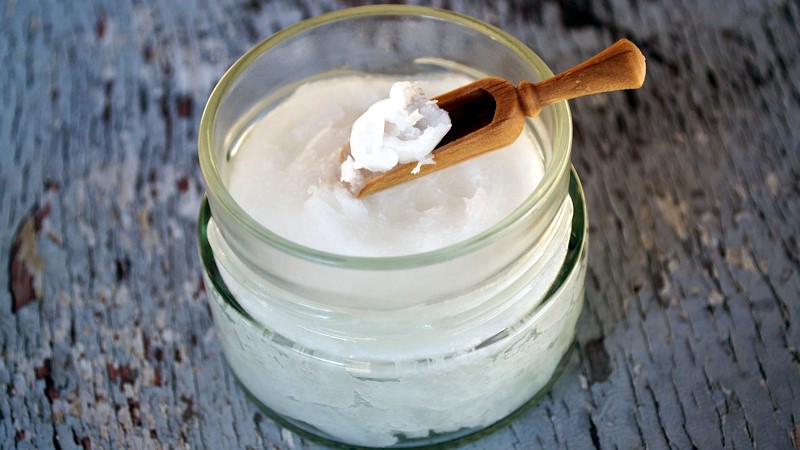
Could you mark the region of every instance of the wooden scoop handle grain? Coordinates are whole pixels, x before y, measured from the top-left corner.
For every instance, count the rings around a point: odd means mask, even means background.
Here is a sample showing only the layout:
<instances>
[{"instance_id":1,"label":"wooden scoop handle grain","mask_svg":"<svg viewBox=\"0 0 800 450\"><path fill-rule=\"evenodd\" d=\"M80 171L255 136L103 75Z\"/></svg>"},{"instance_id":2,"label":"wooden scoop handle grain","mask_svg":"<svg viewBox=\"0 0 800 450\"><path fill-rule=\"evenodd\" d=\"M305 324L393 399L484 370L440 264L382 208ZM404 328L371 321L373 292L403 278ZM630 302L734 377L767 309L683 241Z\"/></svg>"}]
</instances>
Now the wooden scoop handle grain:
<instances>
[{"instance_id":1,"label":"wooden scoop handle grain","mask_svg":"<svg viewBox=\"0 0 800 450\"><path fill-rule=\"evenodd\" d=\"M640 50L630 40L622 39L586 61L555 76L534 84L523 80L517 89L523 112L528 116L537 116L543 107L564 100L574 99L582 96L612 91L640 88L643 84L646 70L645 59Z\"/></svg>"},{"instance_id":2,"label":"wooden scoop handle grain","mask_svg":"<svg viewBox=\"0 0 800 450\"><path fill-rule=\"evenodd\" d=\"M416 163L401 164L386 172L378 174L367 181L357 194L359 198L446 168L464 161L507 146L514 142L523 130L526 116L537 116L546 105L587 95L619 90L641 88L645 77L645 58L637 47L626 39L622 39L598 54L576 66L555 76L537 83L522 81L516 89L509 81L498 78L484 78L436 97L439 106L450 114L453 127L433 152L435 164L421 165L419 173L413 174ZM343 152L350 152L348 147Z\"/></svg>"}]
</instances>

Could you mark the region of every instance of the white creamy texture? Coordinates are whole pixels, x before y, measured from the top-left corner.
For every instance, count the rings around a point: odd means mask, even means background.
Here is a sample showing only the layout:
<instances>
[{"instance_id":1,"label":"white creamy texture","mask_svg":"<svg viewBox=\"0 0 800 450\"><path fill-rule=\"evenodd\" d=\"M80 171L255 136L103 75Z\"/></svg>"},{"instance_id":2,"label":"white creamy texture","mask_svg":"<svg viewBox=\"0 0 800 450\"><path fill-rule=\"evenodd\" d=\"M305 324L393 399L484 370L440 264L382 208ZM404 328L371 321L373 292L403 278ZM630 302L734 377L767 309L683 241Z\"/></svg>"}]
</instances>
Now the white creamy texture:
<instances>
[{"instance_id":1,"label":"white creamy texture","mask_svg":"<svg viewBox=\"0 0 800 450\"><path fill-rule=\"evenodd\" d=\"M341 181L356 185L360 184L361 177L357 170L363 169L373 172L384 172L400 164L419 162L412 172L417 174L422 164L435 164L431 153L451 128L451 123L448 113L437 106L435 101L430 100L416 82L403 81L392 84L388 99L382 100L373 105L354 122L350 138L350 154L342 165Z\"/></svg>"},{"instance_id":2,"label":"white creamy texture","mask_svg":"<svg viewBox=\"0 0 800 450\"><path fill-rule=\"evenodd\" d=\"M378 76L347 76L305 84L251 127L237 145L227 173L227 184L235 200L256 220L280 236L305 246L333 253L361 256L392 256L425 252L451 245L484 231L507 216L529 196L543 175L543 156L526 132L511 146L362 199L356 199L340 180L339 148L347 139L354 121L372 105L383 99L397 78ZM427 93L434 96L473 81L466 76L453 74L418 79L419 86Z\"/></svg>"}]
</instances>

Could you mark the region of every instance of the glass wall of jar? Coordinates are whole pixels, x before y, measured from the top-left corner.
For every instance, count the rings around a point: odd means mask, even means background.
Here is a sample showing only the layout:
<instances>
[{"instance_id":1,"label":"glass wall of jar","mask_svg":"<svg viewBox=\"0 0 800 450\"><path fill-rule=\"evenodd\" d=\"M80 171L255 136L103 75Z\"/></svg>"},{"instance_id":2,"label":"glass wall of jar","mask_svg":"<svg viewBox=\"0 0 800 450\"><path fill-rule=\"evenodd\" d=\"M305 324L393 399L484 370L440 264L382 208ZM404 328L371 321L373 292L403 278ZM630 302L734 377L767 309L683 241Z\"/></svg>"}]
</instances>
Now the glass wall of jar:
<instances>
[{"instance_id":1,"label":"glass wall of jar","mask_svg":"<svg viewBox=\"0 0 800 450\"><path fill-rule=\"evenodd\" d=\"M472 433L505 418L545 388L570 345L582 304L586 261L586 212L577 176L570 169L571 119L565 102L546 108L539 117L529 120L526 131L541 149L545 174L532 194L513 213L491 228L461 242L424 253L387 257L361 257L329 253L297 244L262 226L233 199L224 181L237 144L250 126L301 85L316 80L361 73L406 76L462 73L472 77L498 76L514 82L543 79L553 74L533 52L511 36L483 22L446 11L406 6L379 6L342 10L299 23L258 44L231 67L211 94L200 128L199 152L209 200L201 212L200 242L211 308L226 359L241 384L263 408L296 427L331 441L364 446L408 446L445 441Z\"/></svg>"}]
</instances>

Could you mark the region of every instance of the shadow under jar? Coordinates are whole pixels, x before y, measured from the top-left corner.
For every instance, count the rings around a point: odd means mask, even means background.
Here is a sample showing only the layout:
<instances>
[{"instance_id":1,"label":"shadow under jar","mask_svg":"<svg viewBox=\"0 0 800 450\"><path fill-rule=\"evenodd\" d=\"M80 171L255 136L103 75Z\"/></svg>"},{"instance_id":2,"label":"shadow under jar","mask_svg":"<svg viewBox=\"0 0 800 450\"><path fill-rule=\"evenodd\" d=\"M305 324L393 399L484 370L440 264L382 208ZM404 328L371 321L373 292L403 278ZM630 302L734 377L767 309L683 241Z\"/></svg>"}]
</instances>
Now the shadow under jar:
<instances>
[{"instance_id":1,"label":"shadow under jar","mask_svg":"<svg viewBox=\"0 0 800 450\"><path fill-rule=\"evenodd\" d=\"M399 79L457 73L472 77L499 76L514 82L540 80L553 74L531 50L504 32L480 21L445 11L409 6L380 6L348 9L312 18L280 32L255 46L229 69L211 95L201 123L199 155L208 195L200 213L199 244L214 322L228 365L252 398L273 417L295 429L332 442L370 447L403 447L432 444L464 437L497 423L544 391L570 347L582 306L586 261L586 213L581 186L569 163L572 128L566 102L547 107L538 118L529 120L526 131L541 153L545 172L533 192L503 220L478 234L442 248L422 253L384 257L354 256L332 253L300 245L266 228L237 203L226 184L237 145L249 128L300 86L315 80L358 74L393 75Z\"/></svg>"}]
</instances>

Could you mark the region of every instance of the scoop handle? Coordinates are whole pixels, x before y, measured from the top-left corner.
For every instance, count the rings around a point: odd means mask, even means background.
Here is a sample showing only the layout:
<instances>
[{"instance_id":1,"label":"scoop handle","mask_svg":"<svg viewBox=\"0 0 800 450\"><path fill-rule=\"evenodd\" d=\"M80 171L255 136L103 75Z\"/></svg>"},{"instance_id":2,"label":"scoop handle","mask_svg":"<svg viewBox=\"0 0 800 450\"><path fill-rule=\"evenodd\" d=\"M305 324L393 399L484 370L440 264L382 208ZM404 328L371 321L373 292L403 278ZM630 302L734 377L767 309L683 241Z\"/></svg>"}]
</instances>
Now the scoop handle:
<instances>
[{"instance_id":1,"label":"scoop handle","mask_svg":"<svg viewBox=\"0 0 800 450\"><path fill-rule=\"evenodd\" d=\"M534 84L526 81L521 82L517 88L519 100L524 113L528 116L537 116L543 107L560 101L603 92L639 88L643 84L646 70L645 58L637 46L627 39L621 39L601 52L585 61L555 76Z\"/></svg>"}]
</instances>

